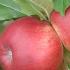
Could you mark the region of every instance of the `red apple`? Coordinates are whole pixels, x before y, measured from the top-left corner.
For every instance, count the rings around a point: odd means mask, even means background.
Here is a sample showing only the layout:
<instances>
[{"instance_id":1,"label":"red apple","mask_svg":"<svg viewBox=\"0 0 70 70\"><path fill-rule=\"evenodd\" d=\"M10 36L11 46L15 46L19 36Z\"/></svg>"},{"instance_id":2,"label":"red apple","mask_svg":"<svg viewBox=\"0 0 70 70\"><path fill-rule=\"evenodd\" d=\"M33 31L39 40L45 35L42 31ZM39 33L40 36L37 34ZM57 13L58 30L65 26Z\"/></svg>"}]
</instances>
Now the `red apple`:
<instances>
[{"instance_id":1,"label":"red apple","mask_svg":"<svg viewBox=\"0 0 70 70\"><path fill-rule=\"evenodd\" d=\"M0 40L0 56L2 56L5 49L4 48L2 44L1 39Z\"/></svg>"},{"instance_id":2,"label":"red apple","mask_svg":"<svg viewBox=\"0 0 70 70\"><path fill-rule=\"evenodd\" d=\"M3 44L6 48L8 48L7 52L11 52L6 54L8 55L4 55L4 57L2 59L4 65L3 69L4 67L4 70L58 70L59 67L62 62L63 58L63 50L61 42L58 37L56 33L53 29L48 23L47 21L43 21L35 17L31 16L32 17L23 17L19 19L18 19L13 22L8 26L3 34L2 40ZM9 59L8 57L9 55Z\"/></svg>"},{"instance_id":3,"label":"red apple","mask_svg":"<svg viewBox=\"0 0 70 70\"><path fill-rule=\"evenodd\" d=\"M3 45L2 40L0 40L0 70L4 70L2 69L6 70L7 67L8 70L12 70L9 68L11 67L10 64L11 59L10 56L11 58L9 48L7 48L7 47Z\"/></svg>"},{"instance_id":4,"label":"red apple","mask_svg":"<svg viewBox=\"0 0 70 70\"><path fill-rule=\"evenodd\" d=\"M61 16L60 13L53 11L51 15L51 23L53 27L62 41L66 49L67 48L70 52L70 9L69 7L66 11L64 16Z\"/></svg>"}]
</instances>

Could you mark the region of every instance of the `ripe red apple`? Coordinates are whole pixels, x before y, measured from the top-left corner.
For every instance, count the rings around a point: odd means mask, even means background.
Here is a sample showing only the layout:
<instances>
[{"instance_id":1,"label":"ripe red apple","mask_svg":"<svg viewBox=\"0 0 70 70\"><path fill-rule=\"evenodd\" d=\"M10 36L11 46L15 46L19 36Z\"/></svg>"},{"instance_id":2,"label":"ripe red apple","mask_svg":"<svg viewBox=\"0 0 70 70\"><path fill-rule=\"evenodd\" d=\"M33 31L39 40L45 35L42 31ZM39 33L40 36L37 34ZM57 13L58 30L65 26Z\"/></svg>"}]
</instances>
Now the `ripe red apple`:
<instances>
[{"instance_id":1,"label":"ripe red apple","mask_svg":"<svg viewBox=\"0 0 70 70\"><path fill-rule=\"evenodd\" d=\"M70 9L69 7L66 11L64 16L61 16L60 13L53 11L51 15L51 23L58 35L62 41L66 49L67 48L70 52Z\"/></svg>"},{"instance_id":2,"label":"ripe red apple","mask_svg":"<svg viewBox=\"0 0 70 70\"><path fill-rule=\"evenodd\" d=\"M10 52L7 47L3 45L1 38L0 41L0 70L4 70L2 69L6 70L6 68L9 70L10 70L11 65L10 67L10 59L11 61L10 57L9 53L10 55L9 51Z\"/></svg>"},{"instance_id":3,"label":"ripe red apple","mask_svg":"<svg viewBox=\"0 0 70 70\"><path fill-rule=\"evenodd\" d=\"M3 55L4 48L2 44L1 39L0 40L0 56Z\"/></svg>"},{"instance_id":4,"label":"ripe red apple","mask_svg":"<svg viewBox=\"0 0 70 70\"><path fill-rule=\"evenodd\" d=\"M53 29L48 23L47 21L43 21L35 17L31 16L32 17L23 17L19 19L18 19L13 22L8 26L3 34L2 40L3 44L6 48L8 48L7 52L11 52L6 54L8 55L4 55L4 57L2 59L3 63L5 67L4 68L3 66L4 70L58 70L59 67L62 62L63 58L63 49L60 41L56 33ZM8 57L9 55L9 59Z\"/></svg>"}]
</instances>

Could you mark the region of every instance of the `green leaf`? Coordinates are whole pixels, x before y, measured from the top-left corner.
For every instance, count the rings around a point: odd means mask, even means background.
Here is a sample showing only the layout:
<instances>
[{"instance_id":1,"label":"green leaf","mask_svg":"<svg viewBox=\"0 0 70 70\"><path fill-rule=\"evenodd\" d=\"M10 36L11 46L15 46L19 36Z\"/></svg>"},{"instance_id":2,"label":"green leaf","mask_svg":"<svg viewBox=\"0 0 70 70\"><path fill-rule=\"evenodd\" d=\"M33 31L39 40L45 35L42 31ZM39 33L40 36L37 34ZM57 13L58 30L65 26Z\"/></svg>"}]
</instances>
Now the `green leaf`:
<instances>
[{"instance_id":1,"label":"green leaf","mask_svg":"<svg viewBox=\"0 0 70 70\"><path fill-rule=\"evenodd\" d=\"M27 14L28 16L33 15L37 15L41 18L46 19L43 13L41 12L41 8L34 3L30 0L14 0L20 7L22 12L28 13Z\"/></svg>"},{"instance_id":2,"label":"green leaf","mask_svg":"<svg viewBox=\"0 0 70 70\"><path fill-rule=\"evenodd\" d=\"M21 9L20 8L14 1L10 0L0 0L0 20L5 20L15 18L20 17L24 15L25 14L20 11Z\"/></svg>"},{"instance_id":3,"label":"green leaf","mask_svg":"<svg viewBox=\"0 0 70 70\"><path fill-rule=\"evenodd\" d=\"M3 33L4 28L3 23L6 21L0 21L0 35L2 31Z\"/></svg>"},{"instance_id":4,"label":"green leaf","mask_svg":"<svg viewBox=\"0 0 70 70\"><path fill-rule=\"evenodd\" d=\"M65 47L64 50L64 59L65 65L67 68L67 70L70 70L70 51L68 51Z\"/></svg>"},{"instance_id":5,"label":"green leaf","mask_svg":"<svg viewBox=\"0 0 70 70\"><path fill-rule=\"evenodd\" d=\"M0 20L5 20L15 18L22 16L22 14L18 12L8 8L2 5L0 5Z\"/></svg>"},{"instance_id":6,"label":"green leaf","mask_svg":"<svg viewBox=\"0 0 70 70\"><path fill-rule=\"evenodd\" d=\"M34 2L38 5L38 6L42 8L42 9L46 16L47 15L49 17L51 12L53 9L53 1L51 0L30 0Z\"/></svg>"},{"instance_id":7,"label":"green leaf","mask_svg":"<svg viewBox=\"0 0 70 70\"><path fill-rule=\"evenodd\" d=\"M53 4L54 2L54 9L59 12L60 12L61 15L64 15L65 13L66 7L67 9L70 5L70 0L54 0Z\"/></svg>"},{"instance_id":8,"label":"green leaf","mask_svg":"<svg viewBox=\"0 0 70 70\"><path fill-rule=\"evenodd\" d=\"M0 20L0 34L4 31L5 27L9 25L10 23L11 25L11 22L15 21L11 19L12 20Z\"/></svg>"},{"instance_id":9,"label":"green leaf","mask_svg":"<svg viewBox=\"0 0 70 70\"><path fill-rule=\"evenodd\" d=\"M16 4L17 2L20 7L21 7L21 11L27 13L28 16L29 14L29 16L34 14L34 11L32 11L32 7L31 6L27 0L15 0Z\"/></svg>"}]
</instances>

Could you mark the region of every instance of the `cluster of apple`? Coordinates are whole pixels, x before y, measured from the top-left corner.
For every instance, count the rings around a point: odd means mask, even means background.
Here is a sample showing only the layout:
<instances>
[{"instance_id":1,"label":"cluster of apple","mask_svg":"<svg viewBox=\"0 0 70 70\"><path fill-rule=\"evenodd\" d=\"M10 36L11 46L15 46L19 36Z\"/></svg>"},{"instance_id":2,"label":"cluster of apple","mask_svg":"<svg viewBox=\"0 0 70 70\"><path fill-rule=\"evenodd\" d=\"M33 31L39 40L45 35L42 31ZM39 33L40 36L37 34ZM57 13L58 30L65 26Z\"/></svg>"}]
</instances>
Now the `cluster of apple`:
<instances>
[{"instance_id":1,"label":"cluster of apple","mask_svg":"<svg viewBox=\"0 0 70 70\"><path fill-rule=\"evenodd\" d=\"M70 9L69 7L66 11L65 16L61 16L58 12L53 11L51 14L50 19L51 17L50 21L51 19L51 24L46 20L40 20L38 17L34 16L28 16L22 17L16 20L11 22L11 24L10 24L6 27L4 32L1 37L0 46L0 60L1 66L2 66L4 70L59 70L63 62L64 59L63 44L65 48L69 51L70 51Z\"/></svg>"}]
</instances>

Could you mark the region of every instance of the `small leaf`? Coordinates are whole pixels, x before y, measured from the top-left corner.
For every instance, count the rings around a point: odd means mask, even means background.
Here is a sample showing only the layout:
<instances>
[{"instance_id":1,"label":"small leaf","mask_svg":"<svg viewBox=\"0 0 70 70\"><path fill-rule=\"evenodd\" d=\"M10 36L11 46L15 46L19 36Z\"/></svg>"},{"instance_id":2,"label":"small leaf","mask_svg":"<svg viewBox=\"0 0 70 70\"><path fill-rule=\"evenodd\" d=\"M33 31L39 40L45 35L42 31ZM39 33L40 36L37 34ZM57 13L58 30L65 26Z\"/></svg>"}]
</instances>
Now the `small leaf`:
<instances>
[{"instance_id":1,"label":"small leaf","mask_svg":"<svg viewBox=\"0 0 70 70\"><path fill-rule=\"evenodd\" d=\"M64 15L65 13L66 8L70 6L70 0L54 0L53 4L54 2L54 9L59 12L60 12L61 15Z\"/></svg>"}]
</instances>

